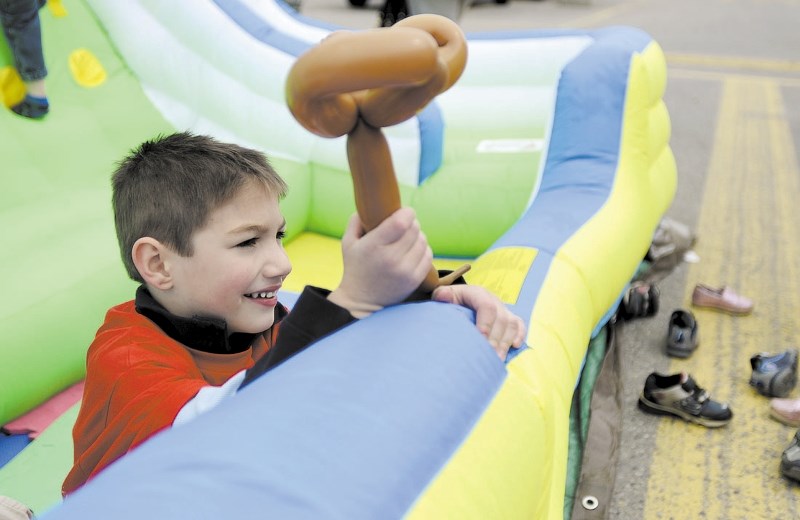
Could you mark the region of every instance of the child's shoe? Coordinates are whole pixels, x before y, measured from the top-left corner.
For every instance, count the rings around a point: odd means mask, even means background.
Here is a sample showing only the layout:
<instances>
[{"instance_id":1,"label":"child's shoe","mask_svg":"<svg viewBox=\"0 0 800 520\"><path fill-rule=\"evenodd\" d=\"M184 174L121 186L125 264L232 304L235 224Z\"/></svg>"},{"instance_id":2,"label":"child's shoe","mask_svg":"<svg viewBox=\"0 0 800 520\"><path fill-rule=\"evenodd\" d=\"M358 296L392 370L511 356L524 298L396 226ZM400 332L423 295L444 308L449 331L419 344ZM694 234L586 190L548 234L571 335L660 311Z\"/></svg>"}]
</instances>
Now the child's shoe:
<instances>
[{"instance_id":1,"label":"child's shoe","mask_svg":"<svg viewBox=\"0 0 800 520\"><path fill-rule=\"evenodd\" d=\"M660 293L658 289L655 285L648 284L641 282L634 282L627 290L620 304L620 316L624 319L628 320L640 317L647 317L655 315L658 311L659 307Z\"/></svg>"},{"instance_id":2,"label":"child's shoe","mask_svg":"<svg viewBox=\"0 0 800 520\"><path fill-rule=\"evenodd\" d=\"M796 481L800 481L800 430L797 431L789 446L782 453L780 468L782 474L788 478Z\"/></svg>"},{"instance_id":3,"label":"child's shoe","mask_svg":"<svg viewBox=\"0 0 800 520\"><path fill-rule=\"evenodd\" d=\"M800 399L772 399L770 402L770 416L777 421L792 427L800 427Z\"/></svg>"},{"instance_id":4,"label":"child's shoe","mask_svg":"<svg viewBox=\"0 0 800 520\"><path fill-rule=\"evenodd\" d=\"M29 95L28 95L19 103L11 107L12 111L21 116L31 119L43 119L49 112L49 103L47 98L36 97Z\"/></svg>"},{"instance_id":5,"label":"child's shoe","mask_svg":"<svg viewBox=\"0 0 800 520\"><path fill-rule=\"evenodd\" d=\"M712 400L707 392L696 384L692 377L685 373L667 375L652 373L648 376L643 390L639 398L638 405L641 410L649 413L661 415L675 415L687 421L711 428L724 426L729 423L733 415L728 405Z\"/></svg>"},{"instance_id":6,"label":"child's shoe","mask_svg":"<svg viewBox=\"0 0 800 520\"><path fill-rule=\"evenodd\" d=\"M773 355L765 353L758 354L750 358L752 373L749 383L761 394L770 397L785 397L795 388L797 380L797 372L798 350L790 349L785 352Z\"/></svg>"},{"instance_id":7,"label":"child's shoe","mask_svg":"<svg viewBox=\"0 0 800 520\"><path fill-rule=\"evenodd\" d=\"M691 312L683 310L676 310L672 314L669 322L666 351L669 356L683 358L688 358L696 349L698 345L698 327L697 322L694 316Z\"/></svg>"},{"instance_id":8,"label":"child's shoe","mask_svg":"<svg viewBox=\"0 0 800 520\"><path fill-rule=\"evenodd\" d=\"M735 315L742 315L749 314L752 310L754 306L753 302L749 299L736 293L730 287L714 288L701 284L697 284L693 291L692 298L692 304L697 307L704 307L718 310Z\"/></svg>"}]
</instances>

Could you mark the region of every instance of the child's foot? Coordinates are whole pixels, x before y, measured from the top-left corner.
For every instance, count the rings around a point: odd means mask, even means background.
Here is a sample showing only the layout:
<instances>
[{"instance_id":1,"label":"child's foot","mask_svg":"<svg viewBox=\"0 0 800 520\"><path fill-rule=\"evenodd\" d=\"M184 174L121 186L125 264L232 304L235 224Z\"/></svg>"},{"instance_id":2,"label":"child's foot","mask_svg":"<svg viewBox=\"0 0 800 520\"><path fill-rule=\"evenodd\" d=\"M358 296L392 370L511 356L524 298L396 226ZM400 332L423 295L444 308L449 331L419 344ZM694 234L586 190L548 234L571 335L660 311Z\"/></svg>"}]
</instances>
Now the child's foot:
<instances>
[{"instance_id":1,"label":"child's foot","mask_svg":"<svg viewBox=\"0 0 800 520\"><path fill-rule=\"evenodd\" d=\"M17 114L24 117L34 119L42 119L49 111L49 104L47 98L31 96L29 93L20 103L11 107L11 110Z\"/></svg>"}]
</instances>

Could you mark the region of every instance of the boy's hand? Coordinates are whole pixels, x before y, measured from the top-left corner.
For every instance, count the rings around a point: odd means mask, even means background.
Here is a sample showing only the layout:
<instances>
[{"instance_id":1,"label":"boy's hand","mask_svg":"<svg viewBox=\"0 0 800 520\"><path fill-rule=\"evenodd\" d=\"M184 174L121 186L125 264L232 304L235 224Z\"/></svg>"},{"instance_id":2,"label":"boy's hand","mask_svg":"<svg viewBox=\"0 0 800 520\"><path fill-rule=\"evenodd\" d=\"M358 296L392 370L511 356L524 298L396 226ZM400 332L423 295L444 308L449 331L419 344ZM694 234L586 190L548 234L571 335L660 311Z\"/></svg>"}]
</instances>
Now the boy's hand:
<instances>
[{"instance_id":1,"label":"boy's hand","mask_svg":"<svg viewBox=\"0 0 800 520\"><path fill-rule=\"evenodd\" d=\"M409 208L400 208L367 234L357 214L351 218L342 240L344 271L341 283L327 298L334 303L345 308L356 318L363 318L383 307L401 302L411 294L422 282L431 268L433 255L413 210Z\"/></svg>"},{"instance_id":2,"label":"boy's hand","mask_svg":"<svg viewBox=\"0 0 800 520\"><path fill-rule=\"evenodd\" d=\"M526 328L523 320L508 310L504 304L493 294L479 286L469 285L439 286L433 291L432 298L435 301L458 304L474 310L476 314L476 325L479 330L487 339L501 360L505 361L509 350L512 346L516 348L521 346L526 334Z\"/></svg>"}]
</instances>

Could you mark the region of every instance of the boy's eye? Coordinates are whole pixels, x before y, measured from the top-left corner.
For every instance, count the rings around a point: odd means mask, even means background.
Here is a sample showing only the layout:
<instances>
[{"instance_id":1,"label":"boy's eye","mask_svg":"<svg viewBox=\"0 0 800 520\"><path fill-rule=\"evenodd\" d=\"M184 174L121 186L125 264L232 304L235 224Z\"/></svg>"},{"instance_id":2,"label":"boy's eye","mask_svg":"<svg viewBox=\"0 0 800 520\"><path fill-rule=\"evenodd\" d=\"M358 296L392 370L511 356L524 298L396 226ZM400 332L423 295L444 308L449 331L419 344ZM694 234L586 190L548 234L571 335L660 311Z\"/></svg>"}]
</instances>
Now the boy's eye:
<instances>
[{"instance_id":1,"label":"boy's eye","mask_svg":"<svg viewBox=\"0 0 800 520\"><path fill-rule=\"evenodd\" d=\"M238 247L250 247L254 246L257 242L258 238L257 237L253 237L240 243L235 246Z\"/></svg>"},{"instance_id":2,"label":"boy's eye","mask_svg":"<svg viewBox=\"0 0 800 520\"><path fill-rule=\"evenodd\" d=\"M286 235L286 231L285 230L281 230L280 232L279 230L276 236L277 240L281 241L282 240L284 239Z\"/></svg>"}]
</instances>

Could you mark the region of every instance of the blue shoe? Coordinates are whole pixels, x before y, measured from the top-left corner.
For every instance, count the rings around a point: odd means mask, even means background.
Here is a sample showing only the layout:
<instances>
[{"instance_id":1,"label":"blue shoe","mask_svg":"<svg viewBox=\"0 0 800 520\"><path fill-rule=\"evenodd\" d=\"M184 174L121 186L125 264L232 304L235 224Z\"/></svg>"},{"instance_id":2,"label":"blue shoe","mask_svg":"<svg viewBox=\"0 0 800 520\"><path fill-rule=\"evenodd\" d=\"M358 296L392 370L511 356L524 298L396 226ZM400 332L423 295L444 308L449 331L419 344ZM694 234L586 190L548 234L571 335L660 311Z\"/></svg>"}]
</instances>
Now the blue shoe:
<instances>
[{"instance_id":1,"label":"blue shoe","mask_svg":"<svg viewBox=\"0 0 800 520\"><path fill-rule=\"evenodd\" d=\"M11 107L11 110L20 116L32 119L42 119L49 113L49 103L47 98L41 98L28 95L19 103Z\"/></svg>"},{"instance_id":2,"label":"blue shoe","mask_svg":"<svg viewBox=\"0 0 800 520\"><path fill-rule=\"evenodd\" d=\"M797 380L797 371L798 353L797 349L790 349L782 353L774 354L761 353L751 357L750 361L752 369L752 374L749 382L760 394L770 397L785 397L795 388Z\"/></svg>"}]
</instances>

